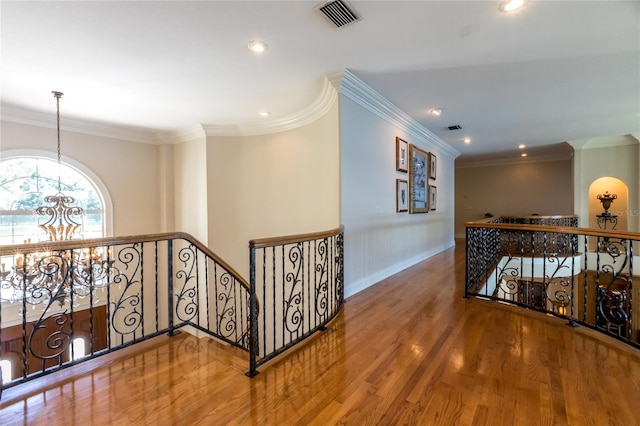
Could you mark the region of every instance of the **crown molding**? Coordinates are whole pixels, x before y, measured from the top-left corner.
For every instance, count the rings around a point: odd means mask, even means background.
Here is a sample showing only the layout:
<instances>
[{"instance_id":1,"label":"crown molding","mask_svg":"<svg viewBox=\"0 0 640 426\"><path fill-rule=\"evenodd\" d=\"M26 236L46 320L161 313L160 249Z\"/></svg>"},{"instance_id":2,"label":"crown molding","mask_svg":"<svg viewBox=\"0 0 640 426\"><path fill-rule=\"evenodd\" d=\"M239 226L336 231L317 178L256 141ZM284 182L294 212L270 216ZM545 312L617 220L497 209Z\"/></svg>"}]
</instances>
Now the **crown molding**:
<instances>
[{"instance_id":1,"label":"crown molding","mask_svg":"<svg viewBox=\"0 0 640 426\"><path fill-rule=\"evenodd\" d=\"M135 129L114 125L105 125L91 121L71 118L65 118L61 123L61 130L90 135L129 141L148 144L173 144L210 136L242 136L267 134L281 132L294 129L310 123L324 116L331 108L337 99L337 91L325 76L322 91L313 103L297 112L273 121L249 124L227 125L205 124L198 124L173 132L158 132ZM27 110L3 105L0 115L0 120L35 126L56 129L55 115Z\"/></svg>"},{"instance_id":2,"label":"crown molding","mask_svg":"<svg viewBox=\"0 0 640 426\"><path fill-rule=\"evenodd\" d=\"M343 72L325 78L321 92L314 102L297 112L273 121L247 124L221 125L204 123L195 125L173 132L158 132L113 125L106 125L79 119L65 118L61 126L62 130L91 135L149 144L169 144L183 142L209 136L246 136L267 134L288 131L308 124L324 116L331 108L337 99L339 93L349 98L361 106L403 130L417 140L429 146L436 147L443 153L456 158L460 153L413 119L345 68ZM2 120L41 127L56 128L54 115L3 106L0 116Z\"/></svg>"},{"instance_id":3,"label":"crown molding","mask_svg":"<svg viewBox=\"0 0 640 426\"><path fill-rule=\"evenodd\" d=\"M405 131L414 138L428 145L436 148L441 152L455 158L462 154L461 153L420 124L365 83L346 68L343 72L329 76L328 79L336 88L338 92L374 114Z\"/></svg>"},{"instance_id":4,"label":"crown molding","mask_svg":"<svg viewBox=\"0 0 640 426\"><path fill-rule=\"evenodd\" d=\"M639 143L638 135L631 134L622 135L613 137L599 137L579 140L569 141L568 142L575 150L607 148L619 146L635 145Z\"/></svg>"},{"instance_id":5,"label":"crown molding","mask_svg":"<svg viewBox=\"0 0 640 426\"><path fill-rule=\"evenodd\" d=\"M323 116L329 111L336 101L338 96L336 90L326 77L324 77L324 83L321 92L314 102L297 112L276 120L265 122L245 124L230 125L208 124L204 123L186 128L173 133L169 143L178 143L209 136L217 137L250 136L261 135L282 132L301 127L315 121Z\"/></svg>"},{"instance_id":6,"label":"crown molding","mask_svg":"<svg viewBox=\"0 0 640 426\"><path fill-rule=\"evenodd\" d=\"M172 133L164 142L167 144L176 144L193 140L206 138L206 134L203 126L199 124L195 124Z\"/></svg>"},{"instance_id":7,"label":"crown molding","mask_svg":"<svg viewBox=\"0 0 640 426\"><path fill-rule=\"evenodd\" d=\"M64 131L115 139L148 144L158 144L165 136L161 133L110 124L107 125L86 120L65 117L61 121L60 129ZM57 129L55 114L46 113L23 109L16 107L3 105L0 114L0 120L10 122L45 128Z\"/></svg>"},{"instance_id":8,"label":"crown molding","mask_svg":"<svg viewBox=\"0 0 640 426\"><path fill-rule=\"evenodd\" d=\"M504 166L546 162L565 161L573 159L571 155L544 155L540 156L532 156L524 158L520 157L514 158L504 158L488 160L471 161L456 163L455 166L456 169L461 169L483 167Z\"/></svg>"}]
</instances>

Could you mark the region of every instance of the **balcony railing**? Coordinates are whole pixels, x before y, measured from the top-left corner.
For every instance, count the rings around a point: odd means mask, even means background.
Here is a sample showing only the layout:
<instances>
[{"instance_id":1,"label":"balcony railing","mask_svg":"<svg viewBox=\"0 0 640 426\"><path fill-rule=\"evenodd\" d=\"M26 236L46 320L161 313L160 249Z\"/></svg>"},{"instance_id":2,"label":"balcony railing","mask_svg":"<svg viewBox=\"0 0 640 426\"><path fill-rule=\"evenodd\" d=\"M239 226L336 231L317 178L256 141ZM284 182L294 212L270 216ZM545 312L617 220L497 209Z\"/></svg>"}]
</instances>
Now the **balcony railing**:
<instances>
[{"instance_id":1,"label":"balcony railing","mask_svg":"<svg viewBox=\"0 0 640 426\"><path fill-rule=\"evenodd\" d=\"M257 367L272 359L318 331L323 329L337 314L343 305L344 297L343 272L344 257L343 252L343 227L325 232L255 240L250 241L252 327L250 349L250 370L247 374L253 377L257 372Z\"/></svg>"},{"instance_id":2,"label":"balcony railing","mask_svg":"<svg viewBox=\"0 0 640 426\"><path fill-rule=\"evenodd\" d=\"M179 233L0 246L0 362L0 368L7 377L0 384L0 391L70 366L141 342L163 334L173 335L183 328L195 334L199 332L250 352L249 376L257 375L257 367L274 358L323 327L337 314L343 304L343 240L342 227L329 232L251 241L251 285L226 263L191 235Z\"/></svg>"},{"instance_id":3,"label":"balcony railing","mask_svg":"<svg viewBox=\"0 0 640 426\"><path fill-rule=\"evenodd\" d=\"M249 350L249 285L239 274L201 243L187 234L175 233L128 237L5 246L0 246L0 258L2 263L0 289L0 360L9 361L12 370L2 386L7 388L92 358L115 351L165 333L172 335L180 328L187 326L245 350Z\"/></svg>"},{"instance_id":4,"label":"balcony railing","mask_svg":"<svg viewBox=\"0 0 640 426\"><path fill-rule=\"evenodd\" d=\"M616 338L636 347L640 347L640 319L637 313L640 308L639 275L633 264L639 260L637 255L640 244L640 233L620 232L578 228L576 216L499 217L466 224L466 280L465 297L475 296L516 305L567 319L571 325L584 325Z\"/></svg>"}]
</instances>

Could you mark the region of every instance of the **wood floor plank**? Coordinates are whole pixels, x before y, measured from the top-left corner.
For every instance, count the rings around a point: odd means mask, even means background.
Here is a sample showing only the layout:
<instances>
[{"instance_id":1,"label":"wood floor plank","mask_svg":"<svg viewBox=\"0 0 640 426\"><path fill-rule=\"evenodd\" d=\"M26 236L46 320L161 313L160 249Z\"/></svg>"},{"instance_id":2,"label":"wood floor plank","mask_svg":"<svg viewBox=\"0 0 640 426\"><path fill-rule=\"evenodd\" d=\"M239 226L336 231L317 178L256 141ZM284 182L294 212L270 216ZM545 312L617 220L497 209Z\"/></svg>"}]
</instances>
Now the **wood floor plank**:
<instances>
[{"instance_id":1,"label":"wood floor plank","mask_svg":"<svg viewBox=\"0 0 640 426\"><path fill-rule=\"evenodd\" d=\"M0 402L0 425L165 425L399 425L640 425L640 351L584 327L570 328L562 320L512 306L476 299L464 299L464 244L460 244L349 298L345 307L329 327L298 348L260 368L260 373L253 380L244 375L248 367L248 355L236 348L183 333L174 337L165 336L5 391Z\"/></svg>"}]
</instances>

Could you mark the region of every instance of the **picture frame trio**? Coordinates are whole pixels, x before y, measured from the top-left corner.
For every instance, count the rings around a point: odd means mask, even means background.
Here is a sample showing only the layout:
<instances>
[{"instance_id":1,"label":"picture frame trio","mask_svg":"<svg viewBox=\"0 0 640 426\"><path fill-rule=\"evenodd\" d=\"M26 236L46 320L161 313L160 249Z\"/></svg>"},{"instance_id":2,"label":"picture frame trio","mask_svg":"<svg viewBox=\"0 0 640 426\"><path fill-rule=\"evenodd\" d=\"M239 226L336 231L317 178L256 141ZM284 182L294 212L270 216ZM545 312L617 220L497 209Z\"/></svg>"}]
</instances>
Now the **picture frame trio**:
<instances>
[{"instance_id":1,"label":"picture frame trio","mask_svg":"<svg viewBox=\"0 0 640 426\"><path fill-rule=\"evenodd\" d=\"M408 180L404 179L396 179L396 212L425 213L436 210L437 196L437 186L430 184L430 180L436 180L437 172L437 158L435 154L423 150L396 136L396 171L404 173L408 173Z\"/></svg>"}]
</instances>

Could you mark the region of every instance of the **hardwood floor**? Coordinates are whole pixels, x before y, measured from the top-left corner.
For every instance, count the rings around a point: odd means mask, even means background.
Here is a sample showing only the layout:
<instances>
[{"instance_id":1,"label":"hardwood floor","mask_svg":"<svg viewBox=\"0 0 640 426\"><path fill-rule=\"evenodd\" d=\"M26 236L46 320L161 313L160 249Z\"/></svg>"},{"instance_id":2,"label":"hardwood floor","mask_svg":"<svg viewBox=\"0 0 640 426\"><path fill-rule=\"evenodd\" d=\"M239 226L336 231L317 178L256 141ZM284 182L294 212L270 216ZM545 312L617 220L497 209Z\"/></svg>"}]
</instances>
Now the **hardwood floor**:
<instances>
[{"instance_id":1,"label":"hardwood floor","mask_svg":"<svg viewBox=\"0 0 640 426\"><path fill-rule=\"evenodd\" d=\"M640 352L583 327L574 330L558 319L493 302L463 298L464 266L464 244L456 247L404 271L348 299L344 309L326 331L320 333L293 352L261 368L261 373L252 380L245 376L248 357L243 351L183 333L175 337L162 337L133 348L4 391L0 407L0 425L146 424L263 425L400 425L640 425Z\"/></svg>"}]
</instances>

